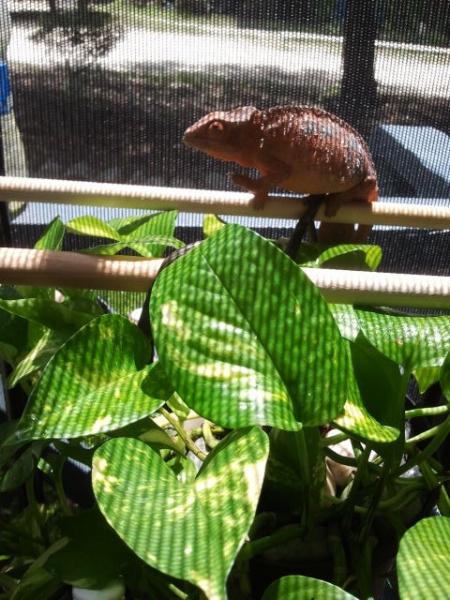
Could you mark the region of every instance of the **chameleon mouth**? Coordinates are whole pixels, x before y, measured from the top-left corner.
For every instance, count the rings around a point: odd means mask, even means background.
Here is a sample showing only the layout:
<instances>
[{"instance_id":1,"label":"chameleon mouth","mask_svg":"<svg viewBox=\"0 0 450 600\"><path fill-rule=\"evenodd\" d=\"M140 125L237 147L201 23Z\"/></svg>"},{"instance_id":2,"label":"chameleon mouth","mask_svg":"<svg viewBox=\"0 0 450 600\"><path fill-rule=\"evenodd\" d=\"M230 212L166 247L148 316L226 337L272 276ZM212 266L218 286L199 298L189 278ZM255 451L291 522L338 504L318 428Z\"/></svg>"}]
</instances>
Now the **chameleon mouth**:
<instances>
[{"instance_id":1,"label":"chameleon mouth","mask_svg":"<svg viewBox=\"0 0 450 600\"><path fill-rule=\"evenodd\" d=\"M213 146L210 139L202 137L197 134L197 135L186 132L182 138L182 142L186 145L192 148L206 151Z\"/></svg>"}]
</instances>

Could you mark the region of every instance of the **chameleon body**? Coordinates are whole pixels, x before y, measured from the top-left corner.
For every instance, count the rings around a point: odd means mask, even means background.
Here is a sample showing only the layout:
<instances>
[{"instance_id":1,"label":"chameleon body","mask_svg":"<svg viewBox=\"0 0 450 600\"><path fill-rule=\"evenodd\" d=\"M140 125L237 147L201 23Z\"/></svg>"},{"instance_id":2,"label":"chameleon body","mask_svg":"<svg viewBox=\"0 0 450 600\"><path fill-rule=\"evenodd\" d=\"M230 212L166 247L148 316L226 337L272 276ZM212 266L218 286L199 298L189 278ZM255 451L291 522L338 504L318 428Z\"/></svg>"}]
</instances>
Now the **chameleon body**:
<instances>
[{"instance_id":1,"label":"chameleon body","mask_svg":"<svg viewBox=\"0 0 450 600\"><path fill-rule=\"evenodd\" d=\"M241 107L233 110L212 112L202 118L186 130L183 141L188 145L219 159L234 162L243 167L256 168L262 175L256 179L237 173L232 174L233 182L255 194L253 202L256 208L262 208L267 200L269 190L274 186L302 194L326 194L325 214L332 217L344 203L351 201L372 202L378 199L378 191L376 171L367 145L361 135L347 123L331 113L310 106L286 106L260 110L254 107ZM322 232L343 229L335 224L322 223Z\"/></svg>"}]
</instances>

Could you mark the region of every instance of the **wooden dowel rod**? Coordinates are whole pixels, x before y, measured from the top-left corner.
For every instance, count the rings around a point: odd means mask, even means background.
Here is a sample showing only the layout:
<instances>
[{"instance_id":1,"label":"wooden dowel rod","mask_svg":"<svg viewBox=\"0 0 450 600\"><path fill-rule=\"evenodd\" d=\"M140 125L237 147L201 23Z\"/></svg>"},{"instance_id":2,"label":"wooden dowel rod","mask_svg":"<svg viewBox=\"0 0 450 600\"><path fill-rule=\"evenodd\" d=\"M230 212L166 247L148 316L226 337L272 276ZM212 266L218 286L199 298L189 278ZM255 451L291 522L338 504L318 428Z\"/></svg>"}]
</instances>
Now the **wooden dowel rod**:
<instances>
[{"instance_id":1,"label":"wooden dowel rod","mask_svg":"<svg viewBox=\"0 0 450 600\"><path fill-rule=\"evenodd\" d=\"M58 288L67 287L145 292L155 278L163 259L115 259L69 252L60 252L5 248L0 248L0 283L46 286ZM450 309L450 277L443 277L405 274L378 273L310 268L304 268L305 273L321 290L328 301L338 303L363 303L371 305L404 306L428 308Z\"/></svg>"},{"instance_id":2,"label":"wooden dowel rod","mask_svg":"<svg viewBox=\"0 0 450 600\"><path fill-rule=\"evenodd\" d=\"M263 210L255 210L251 205L251 194L247 193L131 185L15 177L0 177L0 201L8 202L13 201L67 204L124 208L160 210L175 209L183 212L198 213L209 213L227 215L267 217L286 219L298 219L304 213L305 205L299 198L270 197ZM371 205L357 203L343 206L335 217L325 217L322 210L318 211L317 220L325 221L438 229L450 229L450 207L384 202L379 201Z\"/></svg>"},{"instance_id":3,"label":"wooden dowel rod","mask_svg":"<svg viewBox=\"0 0 450 600\"><path fill-rule=\"evenodd\" d=\"M322 293L327 300L334 303L363 304L378 306L406 306L414 308L430 308L450 310L450 277L389 273L338 270L330 269L304 268L305 272L314 284L320 288Z\"/></svg>"},{"instance_id":4,"label":"wooden dowel rod","mask_svg":"<svg viewBox=\"0 0 450 600\"><path fill-rule=\"evenodd\" d=\"M61 288L75 288L117 290L140 292L146 291L154 279L162 263L162 259L115 259L72 252L60 252L43 250L4 248L0 248L0 283L27 285Z\"/></svg>"}]
</instances>

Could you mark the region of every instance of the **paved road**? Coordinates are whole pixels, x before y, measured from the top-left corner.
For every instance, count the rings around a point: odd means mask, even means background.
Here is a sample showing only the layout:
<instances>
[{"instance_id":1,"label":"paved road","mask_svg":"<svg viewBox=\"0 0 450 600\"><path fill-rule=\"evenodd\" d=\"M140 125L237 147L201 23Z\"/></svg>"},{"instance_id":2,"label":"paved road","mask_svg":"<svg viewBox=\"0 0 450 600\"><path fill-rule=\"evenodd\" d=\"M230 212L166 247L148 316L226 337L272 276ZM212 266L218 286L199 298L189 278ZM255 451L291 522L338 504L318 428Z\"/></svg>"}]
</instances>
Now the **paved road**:
<instances>
[{"instance_id":1,"label":"paved road","mask_svg":"<svg viewBox=\"0 0 450 600\"><path fill-rule=\"evenodd\" d=\"M148 31L144 29L126 30L104 56L93 57L87 55L83 46L61 47L33 39L32 29L16 26L13 31L9 51L9 60L16 64L27 64L46 69L69 63L75 65L95 64L111 70L131 70L148 65L169 63L178 65L180 69L204 69L211 66L230 65L252 68L269 66L289 73L315 70L339 77L342 66L341 62L340 43L334 40L327 41L323 36L307 36L287 34L282 32L254 32L246 34L246 30L227 30L220 34L192 34ZM383 45L377 49L376 68L376 79L382 87L415 93L419 95L449 98L450 94L450 52L445 49L439 51L411 50L407 45L404 52L396 46Z\"/></svg>"}]
</instances>

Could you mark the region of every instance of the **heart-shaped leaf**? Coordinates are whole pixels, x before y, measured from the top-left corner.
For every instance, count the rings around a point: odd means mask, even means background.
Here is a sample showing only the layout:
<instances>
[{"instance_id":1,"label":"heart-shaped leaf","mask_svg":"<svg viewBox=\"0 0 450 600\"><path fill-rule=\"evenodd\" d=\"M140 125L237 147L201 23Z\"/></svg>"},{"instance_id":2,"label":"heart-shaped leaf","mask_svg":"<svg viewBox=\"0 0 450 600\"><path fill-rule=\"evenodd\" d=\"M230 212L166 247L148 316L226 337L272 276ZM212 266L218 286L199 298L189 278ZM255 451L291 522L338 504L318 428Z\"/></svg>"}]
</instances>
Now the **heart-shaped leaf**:
<instances>
[{"instance_id":1,"label":"heart-shaped leaf","mask_svg":"<svg viewBox=\"0 0 450 600\"><path fill-rule=\"evenodd\" d=\"M426 598L447 598L450 587L450 517L432 517L423 519L407 531L401 539L397 560L397 566L399 589L401 600L422 600Z\"/></svg>"},{"instance_id":2,"label":"heart-shaped leaf","mask_svg":"<svg viewBox=\"0 0 450 600\"><path fill-rule=\"evenodd\" d=\"M300 422L309 425L318 425L328 422L340 413L346 398L348 377L350 369L346 345L320 292L293 261L274 245L258 235L238 225L228 225L160 272L151 295L151 316L158 354L164 369L182 398L195 412L225 427L235 428L258 424L265 424L288 430L297 430Z\"/></svg>"},{"instance_id":3,"label":"heart-shaped leaf","mask_svg":"<svg viewBox=\"0 0 450 600\"><path fill-rule=\"evenodd\" d=\"M16 439L27 440L35 439L70 438L113 430L151 414L174 392L158 364L147 365L151 351L149 342L137 327L119 315L106 315L92 321L79 331L64 344L49 362L30 396L16 434Z\"/></svg>"},{"instance_id":4,"label":"heart-shaped leaf","mask_svg":"<svg viewBox=\"0 0 450 600\"><path fill-rule=\"evenodd\" d=\"M195 480L190 483L181 483L156 452L141 442L128 438L119 438L108 441L95 452L93 463L93 485L98 504L109 523L136 554L151 566L171 576L189 581L203 590L209 600L226 600L225 582L234 560L252 523L262 484L269 447L267 435L258 428L231 432L211 453Z\"/></svg>"},{"instance_id":5,"label":"heart-shaped leaf","mask_svg":"<svg viewBox=\"0 0 450 600\"><path fill-rule=\"evenodd\" d=\"M328 582L304 576L296 575L290 575L282 578L276 581L269 586L263 595L262 600L357 600L354 596L346 592L342 589Z\"/></svg>"}]
</instances>

